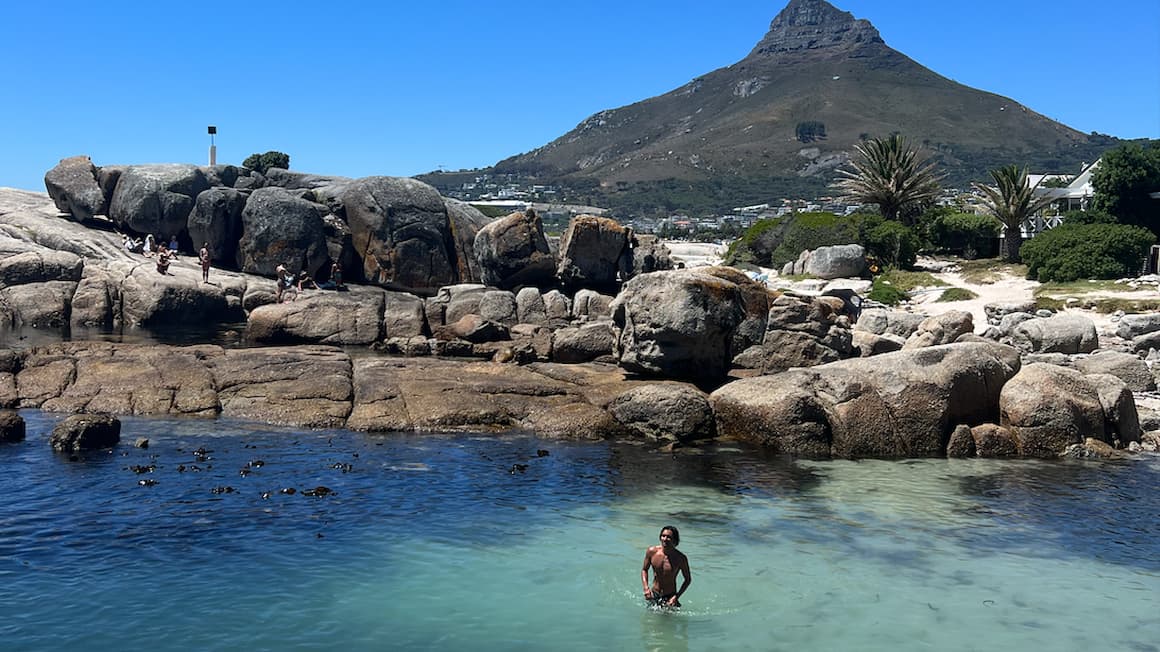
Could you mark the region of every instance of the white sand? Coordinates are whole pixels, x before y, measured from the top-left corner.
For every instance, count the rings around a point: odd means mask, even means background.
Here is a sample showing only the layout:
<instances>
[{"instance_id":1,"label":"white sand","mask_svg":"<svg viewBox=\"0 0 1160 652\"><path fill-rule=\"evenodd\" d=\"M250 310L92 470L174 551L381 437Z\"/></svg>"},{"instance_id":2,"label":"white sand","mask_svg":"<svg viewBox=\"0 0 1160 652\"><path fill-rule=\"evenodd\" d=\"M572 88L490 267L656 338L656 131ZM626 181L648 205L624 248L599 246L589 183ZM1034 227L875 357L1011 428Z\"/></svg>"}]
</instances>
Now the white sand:
<instances>
[{"instance_id":1,"label":"white sand","mask_svg":"<svg viewBox=\"0 0 1160 652\"><path fill-rule=\"evenodd\" d=\"M671 261L684 263L686 268L717 265L721 263L724 255L728 249L727 245L714 243L691 242L667 240L662 243L669 249Z\"/></svg>"},{"instance_id":2,"label":"white sand","mask_svg":"<svg viewBox=\"0 0 1160 652\"><path fill-rule=\"evenodd\" d=\"M951 302L937 302L942 291L933 291L923 294L911 303L912 310L930 315L936 315L951 310L961 310L972 313L976 333L981 333L988 327L984 306L988 304L1033 302L1034 292L1041 284L1018 276L1005 276L997 282L988 284L977 284L968 282L957 272L933 273L934 277L952 287L968 289L977 295L976 299ZM1069 314L1079 314L1092 319L1101 338L1109 337L1115 332L1117 317L1111 314L1077 308L1070 308L1062 311ZM1141 300L1158 298L1158 293L1145 290L1117 292L1099 291L1082 296L1108 298L1114 297Z\"/></svg>"},{"instance_id":3,"label":"white sand","mask_svg":"<svg viewBox=\"0 0 1160 652\"><path fill-rule=\"evenodd\" d=\"M972 313L976 334L985 331L988 325L984 307L989 304L1000 303L1029 303L1034 301L1034 291L1040 286L1039 282L1014 275L1006 275L994 283L980 284L968 282L959 272L947 271L932 274L935 278L949 286L967 289L977 295L975 299L951 302L938 302L944 288L918 292L913 300L898 309L934 316L954 309ZM724 244L667 240L663 243L669 248L671 259L675 262L682 262L688 268L721 264L728 247ZM1072 308L1064 312L1085 315L1094 322L1101 339L1114 333L1116 326L1116 316L1077 308ZM1120 292L1101 291L1083 295L1090 297L1115 297L1140 300L1160 298L1160 290L1126 291ZM775 270L763 270L769 279L775 279L778 275Z\"/></svg>"}]
</instances>

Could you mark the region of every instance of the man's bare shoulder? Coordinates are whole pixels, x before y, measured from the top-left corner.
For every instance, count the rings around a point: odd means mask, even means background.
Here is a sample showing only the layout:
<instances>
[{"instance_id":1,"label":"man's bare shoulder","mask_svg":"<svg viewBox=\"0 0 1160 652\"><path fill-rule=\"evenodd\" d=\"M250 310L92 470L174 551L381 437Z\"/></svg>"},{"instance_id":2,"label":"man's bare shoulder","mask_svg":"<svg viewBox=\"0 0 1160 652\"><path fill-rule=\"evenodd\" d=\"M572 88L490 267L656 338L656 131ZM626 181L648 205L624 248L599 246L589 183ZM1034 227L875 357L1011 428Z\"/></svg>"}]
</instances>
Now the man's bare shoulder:
<instances>
[{"instance_id":1,"label":"man's bare shoulder","mask_svg":"<svg viewBox=\"0 0 1160 652\"><path fill-rule=\"evenodd\" d=\"M660 545L649 546L646 551L646 555L654 555L662 550L662 546Z\"/></svg>"}]
</instances>

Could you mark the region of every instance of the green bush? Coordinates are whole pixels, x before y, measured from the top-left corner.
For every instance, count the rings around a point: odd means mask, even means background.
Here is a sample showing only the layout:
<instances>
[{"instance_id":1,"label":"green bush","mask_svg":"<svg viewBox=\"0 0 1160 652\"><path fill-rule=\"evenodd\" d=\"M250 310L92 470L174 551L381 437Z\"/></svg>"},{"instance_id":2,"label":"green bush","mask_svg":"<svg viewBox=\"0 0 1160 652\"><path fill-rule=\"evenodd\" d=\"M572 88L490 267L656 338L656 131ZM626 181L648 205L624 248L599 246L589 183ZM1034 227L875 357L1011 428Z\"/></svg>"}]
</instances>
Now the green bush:
<instances>
[{"instance_id":1,"label":"green bush","mask_svg":"<svg viewBox=\"0 0 1160 652\"><path fill-rule=\"evenodd\" d=\"M1116 219L1108 213L1101 211L1090 211L1075 210L1064 213L1063 218L1063 222L1069 224L1112 224L1116 223Z\"/></svg>"},{"instance_id":2,"label":"green bush","mask_svg":"<svg viewBox=\"0 0 1160 652\"><path fill-rule=\"evenodd\" d=\"M795 261L803 250L814 250L819 247L854 243L859 242L858 218L844 217L825 212L795 214L790 221L780 242L770 257L771 267L779 267L788 262Z\"/></svg>"},{"instance_id":3,"label":"green bush","mask_svg":"<svg viewBox=\"0 0 1160 652\"><path fill-rule=\"evenodd\" d=\"M936 302L952 302L972 300L978 298L977 294L969 289L957 287L952 287L943 291Z\"/></svg>"},{"instance_id":4,"label":"green bush","mask_svg":"<svg viewBox=\"0 0 1160 652\"><path fill-rule=\"evenodd\" d=\"M1028 265L1028 277L1044 282L1067 282L1083 279L1112 279L1135 275L1139 270L1150 246L1155 242L1155 234L1144 228L1118 224L1079 224L1066 222L1060 226L1042 233L1023 243L1020 253L1024 263Z\"/></svg>"},{"instance_id":5,"label":"green bush","mask_svg":"<svg viewBox=\"0 0 1160 652\"><path fill-rule=\"evenodd\" d=\"M910 298L906 292L892 284L885 278L880 276L875 278L870 291L867 296L868 299L887 305L896 305L902 301Z\"/></svg>"},{"instance_id":6,"label":"green bush","mask_svg":"<svg viewBox=\"0 0 1160 652\"><path fill-rule=\"evenodd\" d=\"M780 218L771 218L758 221L744 231L740 237L731 243L724 257L724 261L726 265L748 264L771 267L771 255L781 242L784 232L788 222Z\"/></svg>"},{"instance_id":7,"label":"green bush","mask_svg":"<svg viewBox=\"0 0 1160 652\"><path fill-rule=\"evenodd\" d=\"M289 164L290 158L288 154L276 151L269 151L262 154L255 153L248 157L243 162L243 166L250 169L258 172L264 174L271 168L276 168L289 169Z\"/></svg>"},{"instance_id":8,"label":"green bush","mask_svg":"<svg viewBox=\"0 0 1160 652\"><path fill-rule=\"evenodd\" d=\"M971 260L981 257L994 257L997 253L998 236L1002 225L993 216L968 213L952 213L938 216L930 225L931 244L936 248L958 252L966 259Z\"/></svg>"},{"instance_id":9,"label":"green bush","mask_svg":"<svg viewBox=\"0 0 1160 652\"><path fill-rule=\"evenodd\" d=\"M898 268L909 268L914 265L920 244L920 240L910 228L897 221L883 221L867 229L861 240L869 255L874 256L882 265Z\"/></svg>"}]
</instances>

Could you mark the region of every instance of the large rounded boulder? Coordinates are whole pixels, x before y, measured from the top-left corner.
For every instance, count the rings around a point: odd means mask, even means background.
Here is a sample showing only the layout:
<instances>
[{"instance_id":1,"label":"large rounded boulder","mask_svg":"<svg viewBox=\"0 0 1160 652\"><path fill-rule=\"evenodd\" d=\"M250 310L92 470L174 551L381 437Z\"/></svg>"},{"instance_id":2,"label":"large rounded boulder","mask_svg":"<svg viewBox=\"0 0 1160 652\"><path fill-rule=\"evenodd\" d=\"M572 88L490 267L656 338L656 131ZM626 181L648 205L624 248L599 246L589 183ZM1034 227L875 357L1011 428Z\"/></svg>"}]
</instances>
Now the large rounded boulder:
<instances>
[{"instance_id":1,"label":"large rounded boulder","mask_svg":"<svg viewBox=\"0 0 1160 652\"><path fill-rule=\"evenodd\" d=\"M648 440L688 442L715 436L713 413L707 395L693 386L676 383L642 385L628 390L616 397L607 408L614 418L632 432Z\"/></svg>"},{"instance_id":2,"label":"large rounded boulder","mask_svg":"<svg viewBox=\"0 0 1160 652\"><path fill-rule=\"evenodd\" d=\"M301 197L302 193L275 187L267 187L253 191L242 212L242 234L238 244L237 259L238 267L244 272L269 276L274 276L278 265L284 265L292 272L304 270L313 275L329 261L323 216L327 213L326 207Z\"/></svg>"},{"instance_id":3,"label":"large rounded boulder","mask_svg":"<svg viewBox=\"0 0 1160 652\"><path fill-rule=\"evenodd\" d=\"M344 186L339 196L343 206L354 249L361 256L362 274L369 283L388 288L429 295L440 287L461 282L460 268L469 269L467 262L461 263L452 232L447 208L438 192L430 185L408 178L377 176L357 179Z\"/></svg>"},{"instance_id":4,"label":"large rounded boulder","mask_svg":"<svg viewBox=\"0 0 1160 652\"><path fill-rule=\"evenodd\" d=\"M612 303L616 356L621 367L631 372L699 381L717 382L729 371L733 355L732 342L735 330L745 317L744 301L738 284L692 269L648 273L631 279Z\"/></svg>"},{"instance_id":5,"label":"large rounded boulder","mask_svg":"<svg viewBox=\"0 0 1160 652\"><path fill-rule=\"evenodd\" d=\"M45 184L49 195L59 210L70 215L75 221L82 221L106 212L106 199L98 181L98 171L88 156L74 156L63 160L45 174Z\"/></svg>"},{"instance_id":6,"label":"large rounded boulder","mask_svg":"<svg viewBox=\"0 0 1160 652\"><path fill-rule=\"evenodd\" d=\"M553 283L556 270L556 263L544 233L541 219L532 209L522 213L517 212L490 222L479 231L474 242L474 251L479 263L482 283L503 289L513 289L522 285L544 286Z\"/></svg>"},{"instance_id":7,"label":"large rounded boulder","mask_svg":"<svg viewBox=\"0 0 1160 652\"><path fill-rule=\"evenodd\" d=\"M381 339L385 306L385 291L374 288L354 288L349 292L315 292L296 301L259 306L248 315L246 334L249 341L267 344L307 343L337 345L368 345Z\"/></svg>"},{"instance_id":8,"label":"large rounded boulder","mask_svg":"<svg viewBox=\"0 0 1160 652\"><path fill-rule=\"evenodd\" d=\"M696 269L697 271L736 284L741 294L744 317L734 332L732 345L735 356L753 345L760 345L765 337L771 303L779 297L779 293L768 290L765 285L754 280L736 268L725 266L711 266Z\"/></svg>"},{"instance_id":9,"label":"large rounded boulder","mask_svg":"<svg viewBox=\"0 0 1160 652\"><path fill-rule=\"evenodd\" d=\"M1098 336L1094 323L1089 317L1081 315L1058 314L1051 317L1030 319L1020 323L1012 329L1010 337L1012 343L1027 353L1055 353L1072 354L1093 352L1099 345Z\"/></svg>"},{"instance_id":10,"label":"large rounded boulder","mask_svg":"<svg viewBox=\"0 0 1160 652\"><path fill-rule=\"evenodd\" d=\"M792 369L782 373L732 381L711 395L719 436L751 441L779 452L818 456L877 456L900 457L944 454L952 433L959 424L976 425L998 421L1000 388L1017 373L1021 363L1017 349L997 344L969 342L888 353L868 358L848 359L816 367Z\"/></svg>"},{"instance_id":11,"label":"large rounded boulder","mask_svg":"<svg viewBox=\"0 0 1160 652\"><path fill-rule=\"evenodd\" d=\"M629 238L628 263L621 266L629 269L628 278L634 277L640 274L673 269L673 263L670 250L657 236L653 235L632 233Z\"/></svg>"},{"instance_id":12,"label":"large rounded boulder","mask_svg":"<svg viewBox=\"0 0 1160 652\"><path fill-rule=\"evenodd\" d=\"M460 282L471 283L478 282L481 278L481 272L478 260L474 252L474 242L479 231L490 222L489 218L473 206L462 201L448 198L444 199L456 252L457 271Z\"/></svg>"},{"instance_id":13,"label":"large rounded boulder","mask_svg":"<svg viewBox=\"0 0 1160 652\"><path fill-rule=\"evenodd\" d=\"M109 207L109 216L119 227L139 233L152 233L165 238L186 233L187 221L194 206L196 197L210 186L201 168L187 164L155 164L126 167L116 182Z\"/></svg>"},{"instance_id":14,"label":"large rounded boulder","mask_svg":"<svg viewBox=\"0 0 1160 652\"><path fill-rule=\"evenodd\" d=\"M560 258L556 275L567 287L604 288L614 287L618 280L618 274L624 265L622 277L628 276L630 261L626 256L631 232L613 219L581 214L571 220L560 241Z\"/></svg>"},{"instance_id":15,"label":"large rounded boulder","mask_svg":"<svg viewBox=\"0 0 1160 652\"><path fill-rule=\"evenodd\" d=\"M246 195L232 188L220 187L212 187L202 192L197 196L194 207L188 219L188 232L194 249L199 251L203 244L208 243L211 261L216 264L226 263L232 267L237 261L237 245L242 233L242 212L246 205Z\"/></svg>"},{"instance_id":16,"label":"large rounded boulder","mask_svg":"<svg viewBox=\"0 0 1160 652\"><path fill-rule=\"evenodd\" d=\"M786 294L772 299L767 317L766 328L761 344L747 349L738 361L748 367L761 369L763 373L777 373L793 367L806 367L824 364L850 357L853 353L852 334L848 319L842 315L823 297L801 297Z\"/></svg>"},{"instance_id":17,"label":"large rounded boulder","mask_svg":"<svg viewBox=\"0 0 1160 652\"><path fill-rule=\"evenodd\" d=\"M1001 425L1007 428L1016 438L1021 454L1028 457L1058 457L1069 445L1082 443L1087 436L1110 443L1105 421L1104 409L1097 387L1078 371L1051 364L1033 363L1026 366L1003 387L1000 397Z\"/></svg>"},{"instance_id":18,"label":"large rounded boulder","mask_svg":"<svg viewBox=\"0 0 1160 652\"><path fill-rule=\"evenodd\" d=\"M815 277L828 280L833 279L859 276L866 269L865 249L861 245L853 244L820 247L812 251L805 262L804 269L805 273Z\"/></svg>"}]
</instances>

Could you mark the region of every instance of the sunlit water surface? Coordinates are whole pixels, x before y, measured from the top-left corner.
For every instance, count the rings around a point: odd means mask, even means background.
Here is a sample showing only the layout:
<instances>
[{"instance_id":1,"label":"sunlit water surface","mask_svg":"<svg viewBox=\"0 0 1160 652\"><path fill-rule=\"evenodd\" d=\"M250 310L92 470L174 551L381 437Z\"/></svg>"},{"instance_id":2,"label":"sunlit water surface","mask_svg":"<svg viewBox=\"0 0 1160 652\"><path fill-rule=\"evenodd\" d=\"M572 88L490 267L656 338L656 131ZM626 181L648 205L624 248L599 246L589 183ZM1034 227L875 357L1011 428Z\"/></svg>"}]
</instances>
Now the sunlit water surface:
<instances>
[{"instance_id":1,"label":"sunlit water surface","mask_svg":"<svg viewBox=\"0 0 1160 652\"><path fill-rule=\"evenodd\" d=\"M555 442L530 437L377 435L283 430L223 421L125 420L121 447L71 460L50 452L46 437L57 417L26 410L30 436L25 443L0 446L0 646L5 650L394 650L1160 650L1160 459L1107 464L961 460L803 462L727 447L672 456L628 444ZM679 526L695 580L679 613L652 612L642 605L638 575L644 550L669 523ZM151 440L147 450L131 446L139 436ZM331 495L303 495L322 485Z\"/></svg>"}]
</instances>

